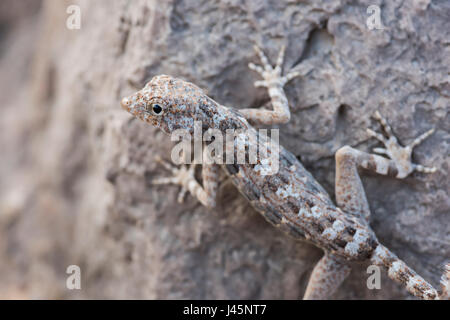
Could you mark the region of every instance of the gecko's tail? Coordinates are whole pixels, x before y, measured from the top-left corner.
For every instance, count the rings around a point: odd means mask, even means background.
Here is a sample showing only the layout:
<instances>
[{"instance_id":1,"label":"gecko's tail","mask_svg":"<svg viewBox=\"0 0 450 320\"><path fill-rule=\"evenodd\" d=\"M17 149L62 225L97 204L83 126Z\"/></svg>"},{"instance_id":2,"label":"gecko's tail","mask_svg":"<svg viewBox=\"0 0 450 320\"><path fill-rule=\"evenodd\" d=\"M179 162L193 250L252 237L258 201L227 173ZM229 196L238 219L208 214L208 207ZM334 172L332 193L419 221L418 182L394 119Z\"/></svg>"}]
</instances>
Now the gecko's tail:
<instances>
[{"instance_id":1,"label":"gecko's tail","mask_svg":"<svg viewBox=\"0 0 450 320\"><path fill-rule=\"evenodd\" d=\"M393 253L383 246L379 244L373 253L370 259L373 264L386 267L388 270L388 276L395 281L404 285L408 292L422 299L428 300L441 299L445 300L450 299L450 264L446 265L444 274L441 280L442 292L440 293L430 284L421 277L413 270L410 268Z\"/></svg>"}]
</instances>

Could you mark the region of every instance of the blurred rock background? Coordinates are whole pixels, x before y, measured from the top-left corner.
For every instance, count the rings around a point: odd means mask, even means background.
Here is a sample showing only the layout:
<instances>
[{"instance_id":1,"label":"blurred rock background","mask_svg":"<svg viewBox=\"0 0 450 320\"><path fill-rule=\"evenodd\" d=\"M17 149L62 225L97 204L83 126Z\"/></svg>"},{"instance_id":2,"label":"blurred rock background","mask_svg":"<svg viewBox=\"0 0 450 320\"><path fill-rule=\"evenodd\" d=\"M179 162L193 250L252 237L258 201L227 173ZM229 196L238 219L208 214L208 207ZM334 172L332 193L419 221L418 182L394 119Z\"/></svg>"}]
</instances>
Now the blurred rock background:
<instances>
[{"instance_id":1,"label":"blurred rock background","mask_svg":"<svg viewBox=\"0 0 450 320\"><path fill-rule=\"evenodd\" d=\"M297 67L305 76L292 81L286 88L292 112L292 121L281 128L281 142L298 157L333 196L335 151L345 143L366 151L378 145L364 133L367 127L378 128L371 115L378 109L387 117L403 144L434 126L437 131L413 152L415 162L439 168L438 174L415 174L402 181L367 173L363 179L372 211L371 223L380 240L437 287L444 262L450 260L449 195L450 2L442 0L380 1L282 1L214 0L131 1L121 0L73 1L1 0L0 13L0 298L29 298L290 299L302 297L310 272L322 253L311 245L295 242L266 223L225 179L222 183L217 209L210 212L189 196L182 206L175 202L178 190L176 186L151 186L151 178L166 174L153 160L156 153L169 159L171 147L170 137L128 116L119 106L120 98L142 87L152 76L163 73L181 77L199 85L221 104L238 108L261 105L269 101L266 91L252 87L258 75L248 70L248 62L258 62L251 45L256 41L274 61L282 44L287 44L285 68ZM366 289L366 265L357 265L333 299L411 299L404 289L390 281L383 272L381 291ZM82 290L66 289L66 268L73 264L81 266ZM379 5L383 30L369 30L366 24L368 5ZM68 5L77 4L81 10L81 30L71 30L66 27Z\"/></svg>"}]
</instances>

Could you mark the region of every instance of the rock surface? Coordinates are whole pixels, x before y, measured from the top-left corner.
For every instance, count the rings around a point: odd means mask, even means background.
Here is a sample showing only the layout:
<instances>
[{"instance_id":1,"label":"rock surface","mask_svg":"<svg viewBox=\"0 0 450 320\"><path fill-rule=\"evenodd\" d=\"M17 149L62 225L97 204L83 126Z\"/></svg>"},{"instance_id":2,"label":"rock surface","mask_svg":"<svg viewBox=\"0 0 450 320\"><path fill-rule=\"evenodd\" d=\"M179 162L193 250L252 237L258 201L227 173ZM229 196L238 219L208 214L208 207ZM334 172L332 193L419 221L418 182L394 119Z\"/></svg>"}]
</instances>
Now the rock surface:
<instances>
[{"instance_id":1,"label":"rock surface","mask_svg":"<svg viewBox=\"0 0 450 320\"><path fill-rule=\"evenodd\" d=\"M176 202L178 189L174 186L152 186L151 179L164 173L153 159L156 154L168 158L172 147L169 137L127 115L119 106L120 99L143 86L152 76L163 73L193 81L221 104L241 108L268 103L267 92L252 85L259 77L247 68L248 61L258 62L251 45L256 41L274 61L282 44L287 44L285 68L298 67L304 75L286 86L293 116L290 123L280 127L281 143L296 155L333 196L335 150L346 144L368 151L378 143L366 135L365 128L378 126L371 116L378 108L389 120L401 141L405 143L434 126L437 131L414 151L415 162L439 168L438 174L414 174L402 181L366 173L363 179L372 212L371 223L380 240L424 277L437 286L444 262L450 259L449 141L450 67L450 4L446 1L260 1L240 0L206 1L185 0L163 1L77 1L81 9L81 30L66 29L67 7L75 1L2 1L0 19L0 102L2 107L0 145L2 152L0 175L0 298L295 299L302 297L310 272L322 253L311 245L295 242L266 223L226 180L222 183L217 210L207 210L189 196L182 206ZM389 280L383 271L381 291L366 288L366 265L357 265L333 299L411 299L405 290ZM66 290L67 265L80 265L82 272L82 290ZM368 5L380 5L383 30L368 30Z\"/></svg>"}]
</instances>

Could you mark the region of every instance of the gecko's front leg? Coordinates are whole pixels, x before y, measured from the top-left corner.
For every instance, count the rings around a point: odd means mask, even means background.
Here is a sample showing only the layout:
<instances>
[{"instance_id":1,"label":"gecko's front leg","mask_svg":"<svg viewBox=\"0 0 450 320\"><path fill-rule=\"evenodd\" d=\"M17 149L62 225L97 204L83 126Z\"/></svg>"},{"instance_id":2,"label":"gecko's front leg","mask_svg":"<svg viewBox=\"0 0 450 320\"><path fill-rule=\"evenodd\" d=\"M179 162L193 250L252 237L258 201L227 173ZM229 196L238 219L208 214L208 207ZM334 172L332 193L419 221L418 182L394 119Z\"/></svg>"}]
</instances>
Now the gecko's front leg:
<instances>
[{"instance_id":1,"label":"gecko's front leg","mask_svg":"<svg viewBox=\"0 0 450 320\"><path fill-rule=\"evenodd\" d=\"M219 167L216 163L209 164L205 162L202 166L202 172L203 188L197 181L194 174L195 164L189 166L183 165L179 167L176 167L169 163L159 158L155 159L160 163L169 171L174 175L171 177L160 177L152 181L153 184L173 184L180 185L181 189L178 198L178 202L183 202L184 196L188 191L195 197L205 206L209 208L215 207L216 201L216 196L218 187Z\"/></svg>"},{"instance_id":2,"label":"gecko's front leg","mask_svg":"<svg viewBox=\"0 0 450 320\"><path fill-rule=\"evenodd\" d=\"M275 68L271 66L266 56L259 47L255 46L255 50L259 56L262 64L261 66L250 63L249 68L259 73L263 79L255 82L255 87L267 87L273 108L273 111L261 109L243 109L239 110L244 117L255 124L265 124L269 125L274 124L287 123L290 119L290 112L288 102L283 88L286 83L292 79L300 75L300 73L296 71L292 71L283 77L282 72L282 67L285 50L285 46L281 48Z\"/></svg>"}]
</instances>

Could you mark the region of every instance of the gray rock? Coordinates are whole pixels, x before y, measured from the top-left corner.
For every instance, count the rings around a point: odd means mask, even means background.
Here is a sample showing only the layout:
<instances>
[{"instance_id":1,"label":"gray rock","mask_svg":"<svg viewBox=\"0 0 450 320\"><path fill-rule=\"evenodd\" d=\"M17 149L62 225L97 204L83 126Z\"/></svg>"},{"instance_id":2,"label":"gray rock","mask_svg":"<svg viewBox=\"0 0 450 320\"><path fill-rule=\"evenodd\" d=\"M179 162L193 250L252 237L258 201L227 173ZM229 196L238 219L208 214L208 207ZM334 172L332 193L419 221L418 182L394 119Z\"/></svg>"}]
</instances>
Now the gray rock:
<instances>
[{"instance_id":1,"label":"gray rock","mask_svg":"<svg viewBox=\"0 0 450 320\"><path fill-rule=\"evenodd\" d=\"M439 172L427 175L416 173L402 181L366 173L363 180L372 211L371 223L380 240L425 278L437 286L444 262L450 259L449 206L449 127L448 115L450 98L449 65L450 3L443 1L310 1L193 1L116 1L79 1L83 22L80 30L66 29L66 3L48 0L40 9L17 6L15 15L1 15L0 44L0 93L2 108L0 146L3 150L0 171L0 297L63 298L258 299L299 299L303 294L311 269L323 253L309 244L295 242L269 225L246 202L226 179L222 182L217 210L206 210L189 195L183 205L176 203L177 186L151 186L151 179L166 173L153 161L156 154L169 159L171 147L170 137L130 117L119 106L120 99L143 86L152 76L163 73L184 78L205 89L212 98L225 105L241 108L268 103L267 92L252 85L259 77L247 68L248 61L258 62L251 45L258 43L273 61L283 43L287 45L285 68L298 68L304 75L286 86L292 112L292 122L280 127L282 144L295 154L333 197L334 187L334 152L345 143L367 152L378 144L364 132L379 125L370 117L377 110L387 117L403 144L434 126L437 131L413 152L416 163L437 167ZM411 299L409 294L383 274L381 290L368 290L366 265L357 265L333 299ZM82 269L82 291L66 290L66 268L73 263ZM380 4L383 30L369 30L366 24L368 5Z\"/></svg>"}]
</instances>

